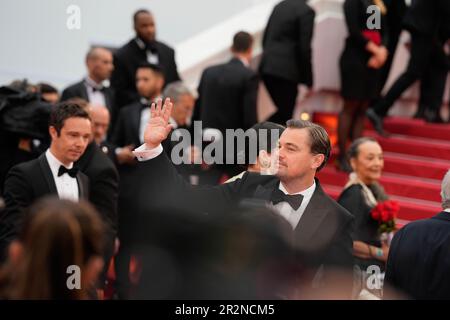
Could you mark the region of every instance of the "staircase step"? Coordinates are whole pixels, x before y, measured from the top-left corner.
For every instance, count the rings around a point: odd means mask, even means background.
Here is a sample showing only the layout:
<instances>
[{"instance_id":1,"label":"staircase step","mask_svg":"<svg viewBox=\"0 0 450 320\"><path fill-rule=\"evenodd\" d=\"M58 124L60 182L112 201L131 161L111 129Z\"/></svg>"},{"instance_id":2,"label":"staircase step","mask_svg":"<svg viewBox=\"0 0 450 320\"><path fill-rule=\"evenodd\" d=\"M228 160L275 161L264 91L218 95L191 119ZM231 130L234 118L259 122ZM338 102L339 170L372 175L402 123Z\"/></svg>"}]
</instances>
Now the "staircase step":
<instances>
[{"instance_id":1,"label":"staircase step","mask_svg":"<svg viewBox=\"0 0 450 320\"><path fill-rule=\"evenodd\" d=\"M395 134L409 135L410 136L450 141L450 124L436 124L428 123L423 120L419 119L415 119L395 117L389 117L384 120L384 127L387 132Z\"/></svg>"},{"instance_id":2,"label":"staircase step","mask_svg":"<svg viewBox=\"0 0 450 320\"><path fill-rule=\"evenodd\" d=\"M385 152L392 152L417 156L428 157L433 156L433 158L441 159L450 161L450 141L446 141L433 139L424 138L407 136L405 135L393 134L388 137L380 137L375 131L369 130L364 130L364 136L369 136L374 138L378 141Z\"/></svg>"},{"instance_id":3,"label":"staircase step","mask_svg":"<svg viewBox=\"0 0 450 320\"><path fill-rule=\"evenodd\" d=\"M384 152L384 172L394 173L408 176L432 179L441 180L450 167L450 161L443 160L432 158L407 155L391 152ZM338 152L338 148L333 148L330 160L332 163L334 161Z\"/></svg>"},{"instance_id":4,"label":"staircase step","mask_svg":"<svg viewBox=\"0 0 450 320\"><path fill-rule=\"evenodd\" d=\"M380 180L380 182L388 195L394 195L411 198L436 202L440 202L440 190L441 188L439 180L434 180L419 178L408 176L389 173L384 172ZM321 183L331 185L337 186L342 188L346 183L348 179L348 174L341 172L330 166L326 166L318 175Z\"/></svg>"},{"instance_id":5,"label":"staircase step","mask_svg":"<svg viewBox=\"0 0 450 320\"><path fill-rule=\"evenodd\" d=\"M420 200L396 196L392 196L391 199L399 202L400 210L398 216L403 225L406 222L420 219L424 219L429 218L435 215L442 210L439 203L430 201ZM334 199L337 200L343 188L339 187L325 184L321 184L323 188L328 195Z\"/></svg>"}]
</instances>

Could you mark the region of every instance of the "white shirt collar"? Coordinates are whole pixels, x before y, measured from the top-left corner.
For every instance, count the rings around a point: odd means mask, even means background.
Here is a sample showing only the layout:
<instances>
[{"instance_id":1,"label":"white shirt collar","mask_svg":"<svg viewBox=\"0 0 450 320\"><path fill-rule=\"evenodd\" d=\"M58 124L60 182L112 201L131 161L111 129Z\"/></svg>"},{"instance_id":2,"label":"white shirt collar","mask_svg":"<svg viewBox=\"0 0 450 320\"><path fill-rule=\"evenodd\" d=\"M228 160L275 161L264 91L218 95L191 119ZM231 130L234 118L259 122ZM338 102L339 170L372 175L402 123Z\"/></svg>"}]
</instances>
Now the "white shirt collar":
<instances>
[{"instance_id":1,"label":"white shirt collar","mask_svg":"<svg viewBox=\"0 0 450 320\"><path fill-rule=\"evenodd\" d=\"M295 193L291 194L287 191L283 185L283 184L280 180L279 189L284 193L290 195L295 195L300 194L304 196L305 197L312 196L313 192L314 193L316 186L315 180L314 180L312 185L308 188L300 192Z\"/></svg>"},{"instance_id":2,"label":"white shirt collar","mask_svg":"<svg viewBox=\"0 0 450 320\"><path fill-rule=\"evenodd\" d=\"M144 50L146 46L145 47L145 43L139 38L137 37L136 36L135 41L141 50Z\"/></svg>"},{"instance_id":3,"label":"white shirt collar","mask_svg":"<svg viewBox=\"0 0 450 320\"><path fill-rule=\"evenodd\" d=\"M48 148L45 154L51 170L55 177L56 176L57 176L59 169L60 166L63 166L69 169L71 169L73 166L73 162L68 166L66 166L54 156L50 150Z\"/></svg>"},{"instance_id":4,"label":"white shirt collar","mask_svg":"<svg viewBox=\"0 0 450 320\"><path fill-rule=\"evenodd\" d=\"M245 67L249 68L250 66L250 65L247 59L241 58L242 57L237 57L244 65Z\"/></svg>"},{"instance_id":5,"label":"white shirt collar","mask_svg":"<svg viewBox=\"0 0 450 320\"><path fill-rule=\"evenodd\" d=\"M446 208L448 209L444 209L444 211L450 213L450 208Z\"/></svg>"},{"instance_id":6,"label":"white shirt collar","mask_svg":"<svg viewBox=\"0 0 450 320\"><path fill-rule=\"evenodd\" d=\"M104 87L105 87L103 83L103 82L98 83L96 82L88 76L85 79L86 84L91 87L94 88L96 88L100 90L101 89Z\"/></svg>"}]
</instances>

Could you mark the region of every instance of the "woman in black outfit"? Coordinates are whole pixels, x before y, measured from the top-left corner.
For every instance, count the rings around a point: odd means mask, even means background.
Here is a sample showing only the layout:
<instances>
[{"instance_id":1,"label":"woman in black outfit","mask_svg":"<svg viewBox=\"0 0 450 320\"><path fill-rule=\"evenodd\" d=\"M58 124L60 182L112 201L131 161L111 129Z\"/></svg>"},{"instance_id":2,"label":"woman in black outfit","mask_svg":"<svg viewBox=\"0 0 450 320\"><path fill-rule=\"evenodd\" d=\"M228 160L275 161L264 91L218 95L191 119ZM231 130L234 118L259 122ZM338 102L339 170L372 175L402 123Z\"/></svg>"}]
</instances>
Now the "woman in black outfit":
<instances>
[{"instance_id":1,"label":"woman in black outfit","mask_svg":"<svg viewBox=\"0 0 450 320\"><path fill-rule=\"evenodd\" d=\"M378 231L379 226L378 222L371 217L371 211L378 203L387 200L388 198L379 182L384 164L383 157L383 152L381 147L375 139L367 137L363 137L355 140L349 148L349 152L350 164L354 171L350 175L349 180L337 201L355 217L355 224L353 236L353 252L355 259L355 263L359 268L363 274L367 274L367 269L371 266L378 266L380 271L384 272L389 250L388 244L381 240Z\"/></svg>"},{"instance_id":2,"label":"woman in black outfit","mask_svg":"<svg viewBox=\"0 0 450 320\"><path fill-rule=\"evenodd\" d=\"M350 171L349 163L345 160L347 139L354 140L361 136L364 123L365 113L370 101L378 95L381 76L381 69L387 58L388 53L386 48L387 40L387 31L385 20L386 8L382 0L346 0L344 4L345 18L349 34L346 40L345 47L340 59L341 93L344 100L343 108L339 115L338 128L338 142L340 153L337 164L339 169L346 171ZM376 22L373 18L379 18L380 29L369 29L371 23ZM378 13L367 14L367 7L377 5Z\"/></svg>"}]
</instances>

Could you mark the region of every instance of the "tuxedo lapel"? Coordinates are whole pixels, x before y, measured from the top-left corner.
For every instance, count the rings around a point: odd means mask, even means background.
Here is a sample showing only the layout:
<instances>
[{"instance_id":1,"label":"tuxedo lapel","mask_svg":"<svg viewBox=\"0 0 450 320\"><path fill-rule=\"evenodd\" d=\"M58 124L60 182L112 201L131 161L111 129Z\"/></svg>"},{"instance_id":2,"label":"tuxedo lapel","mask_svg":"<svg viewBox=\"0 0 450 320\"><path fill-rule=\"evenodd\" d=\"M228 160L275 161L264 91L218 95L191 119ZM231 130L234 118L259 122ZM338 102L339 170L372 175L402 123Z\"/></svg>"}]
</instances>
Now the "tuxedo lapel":
<instances>
[{"instance_id":1,"label":"tuxedo lapel","mask_svg":"<svg viewBox=\"0 0 450 320\"><path fill-rule=\"evenodd\" d=\"M85 99L83 100L89 101L89 98L86 85L85 82L85 80L83 80L80 82L79 89L81 98Z\"/></svg>"},{"instance_id":2,"label":"tuxedo lapel","mask_svg":"<svg viewBox=\"0 0 450 320\"><path fill-rule=\"evenodd\" d=\"M295 230L296 243L300 244L304 244L306 245L316 232L321 224L327 216L329 210L328 201L323 201L327 198L317 179L316 180L316 188L313 195L302 216Z\"/></svg>"},{"instance_id":3,"label":"tuxedo lapel","mask_svg":"<svg viewBox=\"0 0 450 320\"><path fill-rule=\"evenodd\" d=\"M76 178L78 186L79 192L79 199L88 199L89 193L89 189L87 177L83 173L79 172L78 171Z\"/></svg>"},{"instance_id":4,"label":"tuxedo lapel","mask_svg":"<svg viewBox=\"0 0 450 320\"><path fill-rule=\"evenodd\" d=\"M56 185L50 167L46 158L45 153L43 153L39 158L39 162L40 168L46 181L46 183L51 194L58 194L57 191Z\"/></svg>"}]
</instances>

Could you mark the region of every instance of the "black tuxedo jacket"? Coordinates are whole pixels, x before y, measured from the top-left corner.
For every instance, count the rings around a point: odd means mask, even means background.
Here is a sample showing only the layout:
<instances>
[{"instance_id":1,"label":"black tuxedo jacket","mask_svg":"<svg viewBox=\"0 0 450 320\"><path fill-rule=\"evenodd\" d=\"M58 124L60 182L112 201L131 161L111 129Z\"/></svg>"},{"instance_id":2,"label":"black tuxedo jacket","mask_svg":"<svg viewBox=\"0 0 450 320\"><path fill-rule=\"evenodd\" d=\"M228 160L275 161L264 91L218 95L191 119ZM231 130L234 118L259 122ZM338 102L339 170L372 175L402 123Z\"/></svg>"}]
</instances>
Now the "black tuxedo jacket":
<instances>
[{"instance_id":1,"label":"black tuxedo jacket","mask_svg":"<svg viewBox=\"0 0 450 320\"><path fill-rule=\"evenodd\" d=\"M140 169L139 189L142 207L166 208L179 205L182 209L191 208L195 211L206 213L210 215L223 214L223 209L248 198L268 201L272 192L279 184L279 179L274 176L245 173L243 177L234 182L213 187L204 187L192 186L185 182L177 172L164 152L154 159L139 163ZM346 210L324 193L318 180L316 180L316 189L300 221L292 235L293 244L302 263L312 268L318 267L322 265L351 268L353 263L351 234L353 225L353 216Z\"/></svg>"},{"instance_id":2,"label":"black tuxedo jacket","mask_svg":"<svg viewBox=\"0 0 450 320\"><path fill-rule=\"evenodd\" d=\"M120 108L137 100L139 97L136 90L135 79L136 71L139 65L147 61L147 55L145 50L140 49L134 38L122 47L118 49L114 55L114 70L111 79L111 83L116 93L116 99L118 107ZM156 41L155 44L159 60L159 65L162 66L165 79L165 84L180 80L175 60L175 52L172 48L161 42Z\"/></svg>"},{"instance_id":3,"label":"black tuxedo jacket","mask_svg":"<svg viewBox=\"0 0 450 320\"><path fill-rule=\"evenodd\" d=\"M390 247L386 272L385 283L391 285L414 299L450 299L450 279L448 275L450 268L450 213L444 211L429 219L411 222L398 231L395 235Z\"/></svg>"},{"instance_id":4,"label":"black tuxedo jacket","mask_svg":"<svg viewBox=\"0 0 450 320\"><path fill-rule=\"evenodd\" d=\"M196 112L199 112L203 127L215 128L225 132L225 129L234 129L241 128L245 130L254 125L257 121L257 115L256 104L258 85L258 78L255 72L248 68L237 58L233 58L229 62L205 69L202 75L198 89L199 96L196 105Z\"/></svg>"},{"instance_id":5,"label":"black tuxedo jacket","mask_svg":"<svg viewBox=\"0 0 450 320\"><path fill-rule=\"evenodd\" d=\"M141 143L139 134L142 106L141 102L136 102L122 108L120 109L115 129L112 138L112 143L120 147L128 145L133 145L137 148Z\"/></svg>"},{"instance_id":6,"label":"black tuxedo jacket","mask_svg":"<svg viewBox=\"0 0 450 320\"><path fill-rule=\"evenodd\" d=\"M89 179L89 188L90 192L89 197L90 202L94 205L100 214L108 229L107 232L114 237L117 232L117 207L118 187L119 179L116 167L104 152L92 141L87 147L84 153L75 164Z\"/></svg>"},{"instance_id":7,"label":"black tuxedo jacket","mask_svg":"<svg viewBox=\"0 0 450 320\"><path fill-rule=\"evenodd\" d=\"M5 209L0 219L0 254L4 253L11 241L15 239L20 231L24 214L24 210L28 207L36 200L47 195L57 195L56 185L48 162L44 153L36 159L16 165L8 172L5 183L4 190ZM79 171L76 178L77 179L80 197L88 200L89 192L89 179L85 174Z\"/></svg>"},{"instance_id":8,"label":"black tuxedo jacket","mask_svg":"<svg viewBox=\"0 0 450 320\"><path fill-rule=\"evenodd\" d=\"M305 0L284 0L274 7L263 35L263 53L260 68L261 74L266 74L283 78L294 82L312 86L313 80L311 60L311 41L313 33L315 13L313 9L307 5Z\"/></svg>"},{"instance_id":9,"label":"black tuxedo jacket","mask_svg":"<svg viewBox=\"0 0 450 320\"><path fill-rule=\"evenodd\" d=\"M78 97L89 101L87 89L84 80L83 80L70 86L63 90L61 98L61 102L71 98ZM104 90L105 102L111 116L111 123L110 127L113 127L117 116L117 107L115 103L115 97L114 90L110 87L105 87Z\"/></svg>"}]
</instances>

